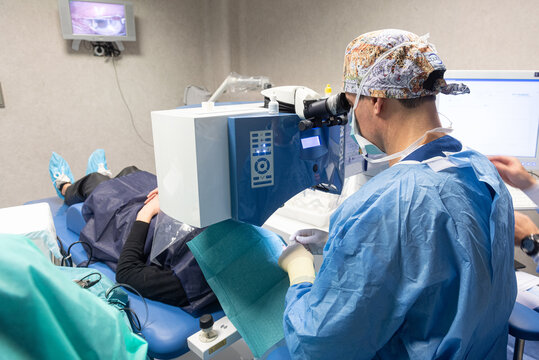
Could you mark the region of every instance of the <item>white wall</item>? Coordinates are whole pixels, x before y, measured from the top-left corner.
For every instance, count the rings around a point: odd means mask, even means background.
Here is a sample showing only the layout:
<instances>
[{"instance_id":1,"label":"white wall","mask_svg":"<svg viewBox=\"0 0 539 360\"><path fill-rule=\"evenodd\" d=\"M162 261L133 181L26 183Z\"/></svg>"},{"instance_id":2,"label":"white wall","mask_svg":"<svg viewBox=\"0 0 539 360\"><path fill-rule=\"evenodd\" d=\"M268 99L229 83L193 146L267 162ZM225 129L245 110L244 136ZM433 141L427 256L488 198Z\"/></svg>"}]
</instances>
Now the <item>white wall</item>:
<instances>
[{"instance_id":1,"label":"white wall","mask_svg":"<svg viewBox=\"0 0 539 360\"><path fill-rule=\"evenodd\" d=\"M239 72L258 74L266 74L279 85L302 84L322 93L326 83L330 83L334 90L342 90L342 65L345 46L353 39L364 32L386 28L404 29L421 35L430 32L430 41L436 46L448 69L539 69L539 3L534 0L507 1L499 0L408 1L388 0L373 1L359 0L237 0L237 22L239 28L237 40L240 44L239 59Z\"/></svg>"},{"instance_id":2,"label":"white wall","mask_svg":"<svg viewBox=\"0 0 539 360\"><path fill-rule=\"evenodd\" d=\"M88 156L95 148L105 148L112 172L133 164L143 169L154 172L153 149L137 137L117 86L112 62L108 59L93 56L83 43L79 52L71 51L71 41L62 40L56 0L0 0L0 79L7 107L0 110L0 207L15 205L31 200L55 195L48 173L48 162L52 151L58 152L68 161L76 178L84 175ZM204 21L199 0L134 0L137 40L133 43L124 43L126 50L121 58L116 61L119 81L127 102L134 116L135 125L145 140L151 142L150 111L171 108L182 105L183 89L190 83L203 85L203 47Z\"/></svg>"},{"instance_id":3,"label":"white wall","mask_svg":"<svg viewBox=\"0 0 539 360\"><path fill-rule=\"evenodd\" d=\"M133 0L136 19L137 42L126 44L126 52L117 62L118 77L138 130L146 141L151 141L150 111L181 106L185 85L194 84L214 90L231 70L247 75L268 75L276 85L302 84L321 92L327 82L336 90L341 89L343 52L348 42L361 33L388 27L405 29L420 34L429 33L448 69L539 69L539 20L539 7L536 0L503 1L499 0L410 1L318 0ZM61 36L56 0L0 0L0 78L7 107L0 110L0 207L16 205L26 201L55 195L48 174L48 161L52 150L61 153L70 164L76 178L84 174L88 155L96 148L105 148L112 172L132 164L154 172L153 150L137 137L117 88L112 62L93 56L83 45L77 54ZM222 100L241 98L260 99L257 93L246 95L227 95Z\"/></svg>"}]
</instances>

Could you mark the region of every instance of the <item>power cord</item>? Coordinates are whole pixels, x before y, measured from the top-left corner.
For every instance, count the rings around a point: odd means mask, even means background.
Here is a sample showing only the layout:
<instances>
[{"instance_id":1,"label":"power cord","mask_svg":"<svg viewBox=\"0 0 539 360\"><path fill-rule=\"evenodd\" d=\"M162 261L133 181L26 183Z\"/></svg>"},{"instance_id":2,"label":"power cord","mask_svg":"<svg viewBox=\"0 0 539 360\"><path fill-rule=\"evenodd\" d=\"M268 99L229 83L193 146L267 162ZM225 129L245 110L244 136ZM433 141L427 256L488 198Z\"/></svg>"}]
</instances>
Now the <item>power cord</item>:
<instances>
[{"instance_id":1,"label":"power cord","mask_svg":"<svg viewBox=\"0 0 539 360\"><path fill-rule=\"evenodd\" d=\"M133 329L134 328L136 332L138 335L143 336L141 332L142 332L142 327L139 319L135 311L132 309L128 307L123 307L122 309L126 314L127 315Z\"/></svg>"},{"instance_id":2,"label":"power cord","mask_svg":"<svg viewBox=\"0 0 539 360\"><path fill-rule=\"evenodd\" d=\"M146 141L139 132L135 124L133 115L131 110L126 100L121 87L118 76L115 58L113 55L112 60L113 67L114 69L115 77L118 89L123 102L128 111L132 126L135 132L141 141L145 144L151 147L153 147L152 143Z\"/></svg>"},{"instance_id":3,"label":"power cord","mask_svg":"<svg viewBox=\"0 0 539 360\"><path fill-rule=\"evenodd\" d=\"M73 265L71 252L71 248L76 244L87 245L89 250L89 257L84 266L82 266L82 264L77 265L77 267L88 267L88 266L93 258L93 251L92 247L88 242L82 241L81 242L80 240L73 243L68 247L67 252L63 251L63 246L61 249L62 258L60 264L60 266L67 266L72 267Z\"/></svg>"},{"instance_id":4,"label":"power cord","mask_svg":"<svg viewBox=\"0 0 539 360\"><path fill-rule=\"evenodd\" d=\"M116 57L118 57L121 53L121 51L114 46L114 43L110 42L92 42L93 52L95 56Z\"/></svg>"},{"instance_id":5,"label":"power cord","mask_svg":"<svg viewBox=\"0 0 539 360\"><path fill-rule=\"evenodd\" d=\"M89 274L78 280L74 280L74 282L78 284L81 287L85 289L89 289L90 288L99 282L102 278L101 274L97 272L94 272ZM97 275L99 279L95 280L85 280L88 278L93 275Z\"/></svg>"},{"instance_id":6,"label":"power cord","mask_svg":"<svg viewBox=\"0 0 539 360\"><path fill-rule=\"evenodd\" d=\"M127 284L123 283L117 283L106 291L105 296L106 299L113 304L120 305L120 309L125 311L130 321L133 328L142 336L141 332L146 326L148 321L148 317L149 311L147 303L144 297L140 293L140 292L133 287ZM145 306L146 314L143 326L141 326L140 321L138 317L132 309L127 307L127 301L115 299L111 299L111 292L120 287L124 287L129 289L136 293L142 300ZM134 318L132 317L134 314ZM136 318L136 324L135 320Z\"/></svg>"}]
</instances>

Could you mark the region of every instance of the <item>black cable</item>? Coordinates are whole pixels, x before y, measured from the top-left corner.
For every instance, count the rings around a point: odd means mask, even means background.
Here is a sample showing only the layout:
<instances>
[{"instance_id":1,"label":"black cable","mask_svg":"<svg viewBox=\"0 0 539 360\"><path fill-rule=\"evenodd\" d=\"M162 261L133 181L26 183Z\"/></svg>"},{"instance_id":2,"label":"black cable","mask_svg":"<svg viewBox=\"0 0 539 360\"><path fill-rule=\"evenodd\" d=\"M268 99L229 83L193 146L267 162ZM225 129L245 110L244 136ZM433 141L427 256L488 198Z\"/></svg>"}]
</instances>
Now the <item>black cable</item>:
<instances>
[{"instance_id":1,"label":"black cable","mask_svg":"<svg viewBox=\"0 0 539 360\"><path fill-rule=\"evenodd\" d=\"M75 244L87 245L90 251L89 252L89 257L87 261L86 262L85 266L82 266L82 264L78 264L77 267L86 267L90 264L93 257L93 251L92 247L88 242L82 241L81 242L80 240L73 243L69 246L67 250L66 255L62 254L63 256L61 260L60 266L72 266L72 262L71 249ZM69 265L68 263L69 260Z\"/></svg>"},{"instance_id":2,"label":"black cable","mask_svg":"<svg viewBox=\"0 0 539 360\"><path fill-rule=\"evenodd\" d=\"M94 273L90 273L80 279L80 281L85 281L83 280L93 275L97 275L99 276L99 280L98 278L97 282L101 280L102 277L100 273L96 272L92 272Z\"/></svg>"},{"instance_id":3,"label":"black cable","mask_svg":"<svg viewBox=\"0 0 539 360\"><path fill-rule=\"evenodd\" d=\"M65 250L62 242L58 236L56 236L56 240L59 248L60 254L62 255L62 259L67 256L67 254Z\"/></svg>"},{"instance_id":4,"label":"black cable","mask_svg":"<svg viewBox=\"0 0 539 360\"><path fill-rule=\"evenodd\" d=\"M135 311L132 309L128 307L121 308L126 314L131 324L132 328L134 328L138 334L142 336L141 332L142 330L141 324L139 319Z\"/></svg>"},{"instance_id":5,"label":"black cable","mask_svg":"<svg viewBox=\"0 0 539 360\"><path fill-rule=\"evenodd\" d=\"M94 55L97 56L113 57L117 57L121 55L121 51L115 47L114 43L110 42L91 42L94 51Z\"/></svg>"},{"instance_id":6,"label":"black cable","mask_svg":"<svg viewBox=\"0 0 539 360\"><path fill-rule=\"evenodd\" d=\"M71 258L71 254L67 254L63 255L60 264L60 266L72 267L73 266Z\"/></svg>"},{"instance_id":7,"label":"black cable","mask_svg":"<svg viewBox=\"0 0 539 360\"><path fill-rule=\"evenodd\" d=\"M85 289L88 289L92 287L98 283L102 279L102 275L101 274L97 272L93 272L93 273L88 274L75 282L80 286ZM97 280L91 280L85 281L85 279L91 277L90 276L95 275L99 276Z\"/></svg>"},{"instance_id":8,"label":"black cable","mask_svg":"<svg viewBox=\"0 0 539 360\"><path fill-rule=\"evenodd\" d=\"M127 284L123 283L117 283L106 291L105 296L108 299L110 292L115 289L119 287L125 287L135 292L142 300L145 306L146 314L145 318L144 323L140 328L140 332L141 331L145 328L148 321L149 311L148 306L146 300L137 289ZM139 323L140 325L140 320Z\"/></svg>"},{"instance_id":9,"label":"black cable","mask_svg":"<svg viewBox=\"0 0 539 360\"><path fill-rule=\"evenodd\" d=\"M116 58L112 57L112 61L117 85L121 98L128 111L132 126L136 134L142 142L151 147L153 147L152 143L146 141L139 132L135 124L133 115L131 110L126 100L121 87L118 76L115 59Z\"/></svg>"}]
</instances>

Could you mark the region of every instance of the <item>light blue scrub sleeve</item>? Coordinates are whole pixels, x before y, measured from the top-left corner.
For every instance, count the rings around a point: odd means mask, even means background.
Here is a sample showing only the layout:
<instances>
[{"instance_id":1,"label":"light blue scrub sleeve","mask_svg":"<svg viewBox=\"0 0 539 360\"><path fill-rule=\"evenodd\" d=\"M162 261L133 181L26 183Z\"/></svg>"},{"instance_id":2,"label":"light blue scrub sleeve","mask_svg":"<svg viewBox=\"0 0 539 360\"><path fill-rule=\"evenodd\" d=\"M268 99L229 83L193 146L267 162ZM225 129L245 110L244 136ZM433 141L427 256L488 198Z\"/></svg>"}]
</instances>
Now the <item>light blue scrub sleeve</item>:
<instances>
[{"instance_id":1,"label":"light blue scrub sleeve","mask_svg":"<svg viewBox=\"0 0 539 360\"><path fill-rule=\"evenodd\" d=\"M432 258L438 255L429 247L421 247L414 240L414 234L419 233L420 241L428 242L431 235L426 234L424 230L437 228L433 217L426 213L421 224L411 224L411 229L399 228L401 218L405 224L409 219L409 209L399 207L397 199L408 194L399 193L398 189L389 189L370 206L362 205L355 218L345 220L336 215L324 254L324 261L313 285L303 283L290 288L287 294L284 323L286 342L295 358L324 359L336 358L371 359L382 346L387 343L401 325L409 309L416 302L424 284L430 282L430 272L438 269L430 269L423 266ZM408 247L402 247L397 238L407 238L406 231L410 231ZM449 217L444 218L445 226L452 227ZM442 272L439 281L450 275ZM414 287L414 281L421 285Z\"/></svg>"},{"instance_id":2,"label":"light blue scrub sleeve","mask_svg":"<svg viewBox=\"0 0 539 360\"><path fill-rule=\"evenodd\" d=\"M78 286L46 258L29 239L21 236L0 234L0 333L0 341L1 357L12 359L146 359L147 345L146 341L132 332L121 311L108 304L89 291Z\"/></svg>"}]
</instances>

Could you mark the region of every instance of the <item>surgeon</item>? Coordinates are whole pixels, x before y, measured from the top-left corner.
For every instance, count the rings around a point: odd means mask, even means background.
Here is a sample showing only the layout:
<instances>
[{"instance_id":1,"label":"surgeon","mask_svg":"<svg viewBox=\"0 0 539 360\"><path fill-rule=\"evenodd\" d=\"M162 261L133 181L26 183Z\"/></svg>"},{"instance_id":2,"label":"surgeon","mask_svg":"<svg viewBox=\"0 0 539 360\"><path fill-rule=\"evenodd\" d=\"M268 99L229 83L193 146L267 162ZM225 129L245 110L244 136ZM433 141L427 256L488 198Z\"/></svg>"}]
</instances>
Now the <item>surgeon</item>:
<instances>
[{"instance_id":1,"label":"surgeon","mask_svg":"<svg viewBox=\"0 0 539 360\"><path fill-rule=\"evenodd\" d=\"M427 39L406 31L389 29L367 33L356 38L346 47L344 69L344 90L352 109L349 118L353 135L367 161L375 162L388 161L390 167L373 178L339 207L331 217L328 239L317 231L300 231L292 237L295 243L284 250L278 262L289 275L291 285L287 293L284 316L285 340L293 359L435 359L501 359L506 357L508 321L516 296L516 284L513 266L513 210L510 196L492 163L484 156L466 147L448 134L452 129L442 128L435 104L435 94L455 94L470 92L464 84L446 84L443 78L445 66ZM323 264L315 278L310 250L314 252L323 248Z\"/></svg>"}]
</instances>

